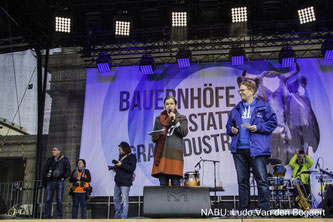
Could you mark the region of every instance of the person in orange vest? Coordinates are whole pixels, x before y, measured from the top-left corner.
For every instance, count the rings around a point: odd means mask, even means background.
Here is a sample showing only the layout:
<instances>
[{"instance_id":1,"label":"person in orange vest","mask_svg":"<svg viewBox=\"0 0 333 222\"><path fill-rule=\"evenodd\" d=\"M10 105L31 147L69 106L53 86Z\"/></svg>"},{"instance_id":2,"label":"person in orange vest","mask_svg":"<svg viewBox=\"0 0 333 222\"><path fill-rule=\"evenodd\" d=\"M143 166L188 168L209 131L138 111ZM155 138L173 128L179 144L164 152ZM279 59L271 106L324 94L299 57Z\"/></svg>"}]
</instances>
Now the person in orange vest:
<instances>
[{"instance_id":1,"label":"person in orange vest","mask_svg":"<svg viewBox=\"0 0 333 222\"><path fill-rule=\"evenodd\" d=\"M69 180L72 184L69 189L70 196L71 194L73 198L72 214L72 218L75 219L78 217L78 211L79 203L81 206L81 219L86 219L87 213L87 211L86 198L90 188L89 183L91 180L91 176L89 170L84 167L86 167L86 163L84 159L79 159L76 163L76 169L74 169L71 175Z\"/></svg>"}]
</instances>

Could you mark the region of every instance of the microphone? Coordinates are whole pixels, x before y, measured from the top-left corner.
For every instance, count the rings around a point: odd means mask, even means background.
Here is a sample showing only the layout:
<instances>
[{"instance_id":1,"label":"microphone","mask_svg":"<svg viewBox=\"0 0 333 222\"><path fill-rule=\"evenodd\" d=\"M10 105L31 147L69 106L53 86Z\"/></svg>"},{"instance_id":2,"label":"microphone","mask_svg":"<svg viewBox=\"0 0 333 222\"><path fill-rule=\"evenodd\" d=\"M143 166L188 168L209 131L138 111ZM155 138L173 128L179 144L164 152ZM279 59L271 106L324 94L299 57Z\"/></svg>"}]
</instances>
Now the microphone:
<instances>
[{"instance_id":1,"label":"microphone","mask_svg":"<svg viewBox=\"0 0 333 222\"><path fill-rule=\"evenodd\" d=\"M169 114L172 112L170 108L167 112ZM174 117L171 117L171 122L174 122Z\"/></svg>"},{"instance_id":2,"label":"microphone","mask_svg":"<svg viewBox=\"0 0 333 222\"><path fill-rule=\"evenodd\" d=\"M316 170L318 168L319 164L319 159L318 157L317 162L315 168Z\"/></svg>"},{"instance_id":3,"label":"microphone","mask_svg":"<svg viewBox=\"0 0 333 222\"><path fill-rule=\"evenodd\" d=\"M234 126L236 128L237 127L236 124L236 120L234 119L232 119L233 128Z\"/></svg>"}]
</instances>

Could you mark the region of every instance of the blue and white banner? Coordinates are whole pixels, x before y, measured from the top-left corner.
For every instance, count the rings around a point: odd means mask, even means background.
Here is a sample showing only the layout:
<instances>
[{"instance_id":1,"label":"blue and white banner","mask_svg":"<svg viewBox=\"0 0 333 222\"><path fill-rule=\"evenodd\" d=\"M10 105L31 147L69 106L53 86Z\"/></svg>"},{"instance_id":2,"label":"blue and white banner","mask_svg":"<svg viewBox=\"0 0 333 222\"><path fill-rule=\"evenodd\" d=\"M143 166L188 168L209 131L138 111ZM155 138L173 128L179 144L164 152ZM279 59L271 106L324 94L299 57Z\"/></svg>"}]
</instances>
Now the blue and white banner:
<instances>
[{"instance_id":1,"label":"blue and white banner","mask_svg":"<svg viewBox=\"0 0 333 222\"><path fill-rule=\"evenodd\" d=\"M143 195L143 186L159 184L158 179L151 177L151 172L153 161L154 145L146 132L153 130L154 118L160 114L164 108L163 100L168 95L174 95L178 101L177 108L180 113L187 116L189 123L189 133L184 140L184 172L196 170L195 165L200 159L220 161L216 164L217 186L223 186L225 190L224 195L237 195L238 189L235 169L233 159L229 149L231 139L226 133L225 127L229 111L241 100L238 91L238 82L243 78L249 78L255 80L259 86L257 97L271 104L278 116L279 127L274 131L271 143L273 158L279 158L285 166L297 149L304 148L315 162L321 156L326 168L333 169L333 162L328 162L328 157L332 156L333 152L331 148L333 135L333 111L333 64L324 64L316 59L298 59L300 70L281 68L277 61L259 61L247 62L242 66L232 67L230 63L208 64L197 64L185 69L179 69L177 65L166 65L158 66L155 75L142 75L137 66L112 68L112 72L101 75L97 69L87 69L87 75L84 116L82 134L80 158L84 158L92 175L93 196L106 196L113 195L114 179L114 173L108 170L108 165L112 165L112 160L118 158L118 145L122 141L127 141L132 146L132 150L137 156L136 178L130 192L131 196ZM201 185L208 186L214 186L214 167L211 161L201 163L200 175Z\"/></svg>"}]
</instances>

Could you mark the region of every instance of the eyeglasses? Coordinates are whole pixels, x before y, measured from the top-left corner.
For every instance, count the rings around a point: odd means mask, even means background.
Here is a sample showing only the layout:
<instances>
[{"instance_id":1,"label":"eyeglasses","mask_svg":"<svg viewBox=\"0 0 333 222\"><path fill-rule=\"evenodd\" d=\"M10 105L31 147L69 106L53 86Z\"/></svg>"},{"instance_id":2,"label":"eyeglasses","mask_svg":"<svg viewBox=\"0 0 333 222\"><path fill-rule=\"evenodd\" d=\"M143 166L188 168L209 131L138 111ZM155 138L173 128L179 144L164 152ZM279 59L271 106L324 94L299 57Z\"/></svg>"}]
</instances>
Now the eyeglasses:
<instances>
[{"instance_id":1,"label":"eyeglasses","mask_svg":"<svg viewBox=\"0 0 333 222\"><path fill-rule=\"evenodd\" d=\"M242 90L238 90L238 94L239 93L243 92L250 89L240 89Z\"/></svg>"}]
</instances>

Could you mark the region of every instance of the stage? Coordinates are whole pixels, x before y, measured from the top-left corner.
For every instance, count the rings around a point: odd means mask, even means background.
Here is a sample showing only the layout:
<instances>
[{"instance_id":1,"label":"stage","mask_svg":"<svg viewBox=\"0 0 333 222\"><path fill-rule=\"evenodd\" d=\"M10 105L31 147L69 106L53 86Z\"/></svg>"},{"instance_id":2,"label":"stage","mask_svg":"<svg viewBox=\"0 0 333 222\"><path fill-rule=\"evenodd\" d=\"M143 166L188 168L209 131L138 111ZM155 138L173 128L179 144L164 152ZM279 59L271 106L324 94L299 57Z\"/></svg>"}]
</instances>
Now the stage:
<instances>
[{"instance_id":1,"label":"stage","mask_svg":"<svg viewBox=\"0 0 333 222\"><path fill-rule=\"evenodd\" d=\"M125 219L86 219L85 221L97 222L110 221L122 221L124 222L129 221L152 222L150 221L167 222L171 222L176 221L180 222L185 221L195 222L206 221L219 221L222 219L226 219L231 222L256 222L263 221L270 222L276 221L280 222L313 221L320 222L333 221L333 218L321 218L325 216L325 212L321 209L311 209L308 211L304 211L300 209L276 209L268 211L255 210L245 211L239 212L235 210L230 210L212 209L209 214L205 214L203 209L201 215L203 216L200 218L181 217L175 218L160 218L138 217L132 217ZM20 217L16 217L4 215L0 215L0 220L5 221L9 221L13 222L18 221L32 222L37 221L43 222L68 221L79 221L76 219L35 219Z\"/></svg>"},{"instance_id":2,"label":"stage","mask_svg":"<svg viewBox=\"0 0 333 222\"><path fill-rule=\"evenodd\" d=\"M102 222L113 221L128 222L126 221L135 222L135 221L142 222L150 222L154 221L161 222L197 222L208 221L208 220L212 222L216 221L221 221L221 219L210 219L212 218L200 219L187 218L177 219L162 219L132 218L134 219L129 218L127 219L88 219L84 221L91 222ZM252 218L254 219L248 218L241 218L237 219L228 219L227 218L228 222L264 222L262 221L269 222L296 222L300 221L305 222L309 221L322 222L329 222L333 221L333 219L313 218L279 218ZM34 220L28 219L23 221L28 222L37 222L35 221L44 222L53 222L62 221L75 222L79 220L75 219L61 219L57 220L53 219L41 220ZM2 220L5 221L18 222L22 222L22 219L19 220L15 219L11 219L7 220Z\"/></svg>"}]
</instances>

